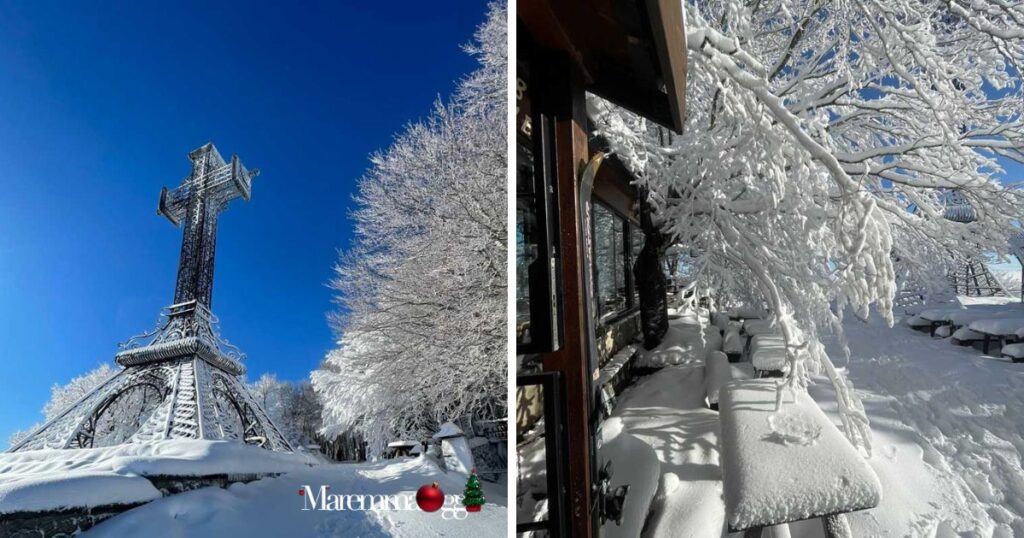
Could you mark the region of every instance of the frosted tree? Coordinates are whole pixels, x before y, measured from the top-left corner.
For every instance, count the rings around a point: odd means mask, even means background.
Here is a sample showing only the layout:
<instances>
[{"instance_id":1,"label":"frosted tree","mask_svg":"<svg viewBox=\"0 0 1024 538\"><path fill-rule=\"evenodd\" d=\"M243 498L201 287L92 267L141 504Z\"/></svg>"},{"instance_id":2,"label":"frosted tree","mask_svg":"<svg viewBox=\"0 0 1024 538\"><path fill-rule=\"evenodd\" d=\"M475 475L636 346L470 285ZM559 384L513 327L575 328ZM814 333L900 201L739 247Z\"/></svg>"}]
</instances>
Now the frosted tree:
<instances>
[{"instance_id":1,"label":"frosted tree","mask_svg":"<svg viewBox=\"0 0 1024 538\"><path fill-rule=\"evenodd\" d=\"M38 423L25 430L15 432L9 438L10 446L14 446L32 432L46 422L54 418L66 409L75 403L96 387L114 376L119 370L107 363L101 363L98 367L80 376L74 378L65 385L54 384L51 388L51 397L44 405L42 412L44 416L43 422Z\"/></svg>"},{"instance_id":2,"label":"frosted tree","mask_svg":"<svg viewBox=\"0 0 1024 538\"><path fill-rule=\"evenodd\" d=\"M248 386L253 396L293 447L303 447L316 439L321 425L321 407L308 380L297 383L278 380L276 374L266 373Z\"/></svg>"},{"instance_id":3,"label":"frosted tree","mask_svg":"<svg viewBox=\"0 0 1024 538\"><path fill-rule=\"evenodd\" d=\"M1021 73L1024 62L1024 7L1020 3L911 0L731 0L685 4L689 63L685 133L661 138L656 127L603 101L592 99L592 114L601 133L636 174L665 232L693 252L697 286L771 309L789 347L788 390L803 390L811 371L823 368L836 386L847 436L870 451L869 429L863 410L849 385L824 353L818 336L830 330L841 334L840 320L848 308L863 318L873 307L890 321L895 285L894 261L930 287L940 287L954 260L1006 251L1006 239L1023 215L1022 192L997 180L1006 161L1024 162ZM948 209L973 211L974 222L962 223L943 218Z\"/></svg>"},{"instance_id":4,"label":"frosted tree","mask_svg":"<svg viewBox=\"0 0 1024 538\"><path fill-rule=\"evenodd\" d=\"M324 404L324 432L333 436L355 428L366 434L372 450L378 451L393 437L424 438L439 423L465 414L504 416L506 403L506 129L506 6L492 3L486 21L477 29L475 41L464 49L480 63L460 84L448 102L438 102L429 117L407 126L388 149L371 157L372 167L360 181L353 246L341 256L333 286L338 292L339 312L333 319L341 344L312 375L312 381Z\"/></svg>"}]
</instances>

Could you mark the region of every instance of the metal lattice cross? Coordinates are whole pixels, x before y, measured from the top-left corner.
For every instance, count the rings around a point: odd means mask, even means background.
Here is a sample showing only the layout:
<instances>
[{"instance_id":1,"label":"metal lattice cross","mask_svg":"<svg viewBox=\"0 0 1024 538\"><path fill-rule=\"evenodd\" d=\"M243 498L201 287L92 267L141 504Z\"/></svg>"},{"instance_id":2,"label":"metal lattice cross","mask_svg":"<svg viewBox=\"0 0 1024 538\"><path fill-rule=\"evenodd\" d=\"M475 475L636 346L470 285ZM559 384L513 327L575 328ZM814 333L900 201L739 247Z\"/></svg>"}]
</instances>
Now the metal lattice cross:
<instances>
[{"instance_id":1,"label":"metal lattice cross","mask_svg":"<svg viewBox=\"0 0 1024 538\"><path fill-rule=\"evenodd\" d=\"M167 217L176 227L184 223L184 228L174 300L175 305L194 300L208 308L212 307L212 291L218 214L224 210L229 202L239 197L247 201L250 197L252 178L259 174L258 170L247 171L236 154L232 156L230 164L225 161L211 142L189 153L193 165L191 174L174 190L162 189L157 213Z\"/></svg>"}]
</instances>

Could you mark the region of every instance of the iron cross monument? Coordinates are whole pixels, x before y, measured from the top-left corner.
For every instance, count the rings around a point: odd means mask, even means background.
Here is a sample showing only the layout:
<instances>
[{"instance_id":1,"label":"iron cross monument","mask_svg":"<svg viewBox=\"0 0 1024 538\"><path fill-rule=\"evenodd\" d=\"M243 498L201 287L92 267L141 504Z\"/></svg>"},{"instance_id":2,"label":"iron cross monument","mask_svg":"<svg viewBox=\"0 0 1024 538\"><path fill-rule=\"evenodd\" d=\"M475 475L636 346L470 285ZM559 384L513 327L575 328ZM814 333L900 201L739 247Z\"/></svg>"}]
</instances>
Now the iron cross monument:
<instances>
[{"instance_id":1,"label":"iron cross monument","mask_svg":"<svg viewBox=\"0 0 1024 538\"><path fill-rule=\"evenodd\" d=\"M163 310L155 330L125 341L114 360L125 368L11 448L11 452L49 448L73 449L172 439L235 440L279 451L292 451L292 447L245 387L241 377L245 374L244 355L219 336L217 318L211 313L216 237L218 216L233 199L250 197L252 179L259 171L246 169L236 155L227 163L211 142L189 153L193 169L178 188L161 190L157 212L184 229L173 304Z\"/></svg>"}]
</instances>

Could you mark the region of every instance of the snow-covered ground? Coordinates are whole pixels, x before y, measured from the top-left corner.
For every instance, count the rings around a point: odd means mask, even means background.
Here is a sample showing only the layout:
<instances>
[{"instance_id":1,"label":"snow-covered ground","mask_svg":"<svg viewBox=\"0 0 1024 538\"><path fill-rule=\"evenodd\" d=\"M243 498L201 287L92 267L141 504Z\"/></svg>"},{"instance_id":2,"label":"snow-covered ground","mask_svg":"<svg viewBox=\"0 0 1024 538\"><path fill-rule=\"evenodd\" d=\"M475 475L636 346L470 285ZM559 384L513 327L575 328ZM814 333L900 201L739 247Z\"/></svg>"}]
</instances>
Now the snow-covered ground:
<instances>
[{"instance_id":1,"label":"snow-covered ground","mask_svg":"<svg viewBox=\"0 0 1024 538\"><path fill-rule=\"evenodd\" d=\"M159 536L454 536L501 536L506 532L507 511L505 485L482 482L487 503L480 512L467 513L454 496L462 496L468 477L459 473L442 471L429 456L356 464L322 464L307 456L277 453L233 442L176 440L157 443L128 444L105 448L62 451L53 450L0 454L0 513L43 511L152 501L103 522L87 531L84 536L147 536L159 529ZM225 489L213 486L165 497L146 477L159 476L202 476L223 474L278 474L249 483L236 483ZM316 496L322 497L321 485L331 495L394 496L387 510L359 510L359 502L370 502L368 496L338 510L306 510L310 495L298 495L307 485ZM419 510L414 499L418 488L436 481L447 497L440 511L430 513Z\"/></svg>"},{"instance_id":2,"label":"snow-covered ground","mask_svg":"<svg viewBox=\"0 0 1024 538\"><path fill-rule=\"evenodd\" d=\"M984 356L977 349L954 346L946 339L933 338L899 324L891 329L874 317L867 324L851 319L844 323L852 355L848 365L849 376L862 400L872 424L874 453L869 462L883 482L883 500L877 508L849 516L856 536L1024 536L1024 437L1024 364L1014 364L1005 359ZM812 396L837 422L835 396L828 381L823 378L810 388ZM829 355L838 362L842 356L835 341L829 344Z\"/></svg>"},{"instance_id":3,"label":"snow-covered ground","mask_svg":"<svg viewBox=\"0 0 1024 538\"><path fill-rule=\"evenodd\" d=\"M418 510L354 511L302 510L307 499L297 493L308 485L316 493L323 484L332 494L371 495L414 495L419 487L436 481L446 495L462 495L467 478L457 473L444 473L425 456L365 464L331 464L321 465L246 484L235 484L227 488L206 488L163 498L124 513L100 524L82 535L86 537L115 537L148 535L158 528L162 537L222 536L273 537L279 536L354 537L364 538L441 536L453 537L504 536L506 532L507 506L504 484L482 483L487 503L480 512L473 513L452 509L453 503L449 500L441 510L431 513Z\"/></svg>"},{"instance_id":4,"label":"snow-covered ground","mask_svg":"<svg viewBox=\"0 0 1024 538\"><path fill-rule=\"evenodd\" d=\"M854 537L997 537L1024 536L1024 365L951 344L949 339L933 338L900 324L889 329L877 316L864 323L849 315L844 325L852 356L846 363L837 341L827 342L828 353L838 365L846 368L871 420L874 452L868 462L881 480L884 495L878 507L848 515ZM653 449L661 468L659 484L644 522L643 536L723 536L725 518L718 447L719 415L703 406L704 373L698 353L668 338L663 347L689 349L669 366L640 380L622 394L612 422ZM828 379L817 377L809 392L835 424L840 424L834 392ZM820 520L790 524L790 536L803 538L822 537ZM623 481L635 480L646 491L646 477L620 476ZM998 304L1007 301L994 299L970 303ZM620 465L621 476L632 473Z\"/></svg>"}]
</instances>

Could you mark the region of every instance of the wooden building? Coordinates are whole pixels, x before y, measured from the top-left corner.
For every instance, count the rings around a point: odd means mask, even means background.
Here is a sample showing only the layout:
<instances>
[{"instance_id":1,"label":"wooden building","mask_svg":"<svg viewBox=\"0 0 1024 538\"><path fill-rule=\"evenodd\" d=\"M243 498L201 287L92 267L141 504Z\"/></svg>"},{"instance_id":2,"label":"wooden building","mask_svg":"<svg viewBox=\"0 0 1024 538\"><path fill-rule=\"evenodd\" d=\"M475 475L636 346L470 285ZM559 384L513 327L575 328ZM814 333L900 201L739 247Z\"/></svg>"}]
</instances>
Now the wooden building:
<instances>
[{"instance_id":1,"label":"wooden building","mask_svg":"<svg viewBox=\"0 0 1024 538\"><path fill-rule=\"evenodd\" d=\"M517 10L518 61L517 100L517 271L517 447L520 469L518 488L527 498L517 520L517 532L545 536L600 537L603 522L616 518L622 492L608 491L597 441L605 411L602 390L614 390L615 381L600 371L609 359L639 337L641 301L634 275L635 260L645 243L638 197L627 168L613 156L605 159L600 140L593 136L585 102L589 93L628 109L676 132L681 132L685 110L686 51L682 5L678 0L520 0Z\"/></svg>"}]
</instances>

